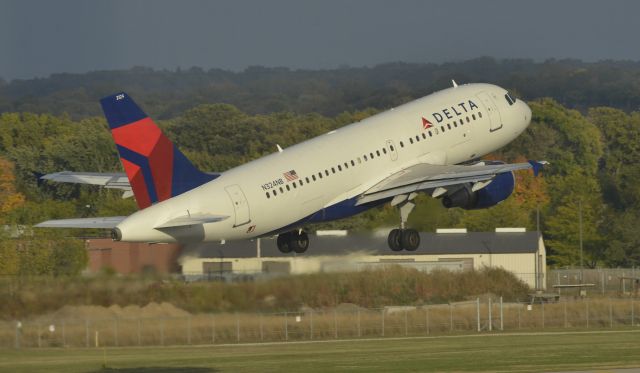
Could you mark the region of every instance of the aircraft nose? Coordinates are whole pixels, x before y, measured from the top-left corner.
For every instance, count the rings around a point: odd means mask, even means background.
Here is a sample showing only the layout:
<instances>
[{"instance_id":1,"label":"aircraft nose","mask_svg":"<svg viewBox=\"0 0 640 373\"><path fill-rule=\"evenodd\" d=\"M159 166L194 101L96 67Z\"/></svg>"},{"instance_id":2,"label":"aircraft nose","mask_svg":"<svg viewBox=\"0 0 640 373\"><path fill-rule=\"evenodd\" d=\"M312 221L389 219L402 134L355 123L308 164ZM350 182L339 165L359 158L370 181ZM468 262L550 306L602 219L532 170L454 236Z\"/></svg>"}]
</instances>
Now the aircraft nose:
<instances>
[{"instance_id":1,"label":"aircraft nose","mask_svg":"<svg viewBox=\"0 0 640 373\"><path fill-rule=\"evenodd\" d=\"M527 126L530 122L532 118L532 113L531 109L524 101L520 100L519 99L519 104L520 102L522 108L521 111L524 115L524 121Z\"/></svg>"},{"instance_id":2,"label":"aircraft nose","mask_svg":"<svg viewBox=\"0 0 640 373\"><path fill-rule=\"evenodd\" d=\"M518 112L524 117L522 117L525 127L529 125L530 122L531 124L531 109L527 103L521 100L518 100L517 103L520 106Z\"/></svg>"}]
</instances>

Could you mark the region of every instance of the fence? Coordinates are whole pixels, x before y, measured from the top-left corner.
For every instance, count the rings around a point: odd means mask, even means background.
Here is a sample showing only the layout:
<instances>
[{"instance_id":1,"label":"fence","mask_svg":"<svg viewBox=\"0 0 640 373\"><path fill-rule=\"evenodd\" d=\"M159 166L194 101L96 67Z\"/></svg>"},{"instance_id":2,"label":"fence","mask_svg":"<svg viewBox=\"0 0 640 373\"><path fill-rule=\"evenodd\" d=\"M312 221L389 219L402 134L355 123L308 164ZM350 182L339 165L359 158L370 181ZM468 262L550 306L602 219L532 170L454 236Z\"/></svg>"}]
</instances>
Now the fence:
<instances>
[{"instance_id":1,"label":"fence","mask_svg":"<svg viewBox=\"0 0 640 373\"><path fill-rule=\"evenodd\" d=\"M554 285L564 285L593 284L594 286L588 289L589 294L598 293L602 294L613 293L628 293L637 292L640 288L639 282L640 280L640 271L635 268L605 268L601 269L562 269L548 270L547 275L547 289L552 290ZM563 289L558 289L559 294L569 294L576 293L576 289Z\"/></svg>"},{"instance_id":2,"label":"fence","mask_svg":"<svg viewBox=\"0 0 640 373\"><path fill-rule=\"evenodd\" d=\"M418 336L497 331L557 329L621 328L638 326L637 305L635 299L612 299L565 301L557 303L536 304L504 303L498 298L453 304L445 304L416 307L387 307L383 309L366 309L353 306L320 311L251 314L247 313L221 314L207 314L176 318L163 318L60 320L48 322L0 322L0 348L78 347L128 346L252 343L364 338Z\"/></svg>"}]
</instances>

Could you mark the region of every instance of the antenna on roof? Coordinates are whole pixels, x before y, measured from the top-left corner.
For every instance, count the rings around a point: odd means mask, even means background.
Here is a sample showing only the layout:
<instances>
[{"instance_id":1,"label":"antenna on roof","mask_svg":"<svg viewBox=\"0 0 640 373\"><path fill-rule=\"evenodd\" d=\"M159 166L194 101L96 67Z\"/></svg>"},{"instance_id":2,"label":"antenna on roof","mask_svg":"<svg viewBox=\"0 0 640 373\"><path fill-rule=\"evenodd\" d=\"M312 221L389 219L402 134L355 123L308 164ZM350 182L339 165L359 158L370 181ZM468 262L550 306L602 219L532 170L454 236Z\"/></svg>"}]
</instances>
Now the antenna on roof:
<instances>
[{"instance_id":1,"label":"antenna on roof","mask_svg":"<svg viewBox=\"0 0 640 373\"><path fill-rule=\"evenodd\" d=\"M458 86L459 85L455 82L456 81L452 79L452 81L451 79L454 88L457 88Z\"/></svg>"}]
</instances>

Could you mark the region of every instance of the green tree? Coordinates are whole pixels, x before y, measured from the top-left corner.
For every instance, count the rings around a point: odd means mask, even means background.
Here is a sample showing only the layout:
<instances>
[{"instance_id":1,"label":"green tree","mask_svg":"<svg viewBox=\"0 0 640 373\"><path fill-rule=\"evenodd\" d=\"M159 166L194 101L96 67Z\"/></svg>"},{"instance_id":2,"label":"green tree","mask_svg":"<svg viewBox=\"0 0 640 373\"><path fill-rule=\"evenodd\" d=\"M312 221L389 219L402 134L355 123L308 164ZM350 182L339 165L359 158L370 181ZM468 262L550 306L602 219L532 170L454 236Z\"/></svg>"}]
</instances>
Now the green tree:
<instances>
[{"instance_id":1,"label":"green tree","mask_svg":"<svg viewBox=\"0 0 640 373\"><path fill-rule=\"evenodd\" d=\"M599 176L607 202L611 203L616 209L623 210L629 208L640 208L640 190L638 186L640 182L640 166L637 161L640 157L640 113L633 113L629 115L617 109L600 107L589 110L589 118L600 130L604 141L604 153L602 159Z\"/></svg>"},{"instance_id":2,"label":"green tree","mask_svg":"<svg viewBox=\"0 0 640 373\"><path fill-rule=\"evenodd\" d=\"M11 276L19 274L19 267L20 259L18 253L9 236L8 232L4 231L0 231L0 276Z\"/></svg>"},{"instance_id":3,"label":"green tree","mask_svg":"<svg viewBox=\"0 0 640 373\"><path fill-rule=\"evenodd\" d=\"M637 226L640 226L640 212L634 209L629 211L613 213L611 210L607 217L606 221L607 243L605 247L604 260L607 265L614 267L631 267L640 265L640 231Z\"/></svg>"},{"instance_id":4,"label":"green tree","mask_svg":"<svg viewBox=\"0 0 640 373\"><path fill-rule=\"evenodd\" d=\"M551 182L554 196L557 198L550 211L545 222L547 241L547 245L550 250L549 260L556 266L580 266L580 210L582 218L583 264L593 267L604 258L604 238L601 233L601 228L604 222L603 216L604 210L600 189L597 179L578 169L565 176L559 176L553 177Z\"/></svg>"}]
</instances>

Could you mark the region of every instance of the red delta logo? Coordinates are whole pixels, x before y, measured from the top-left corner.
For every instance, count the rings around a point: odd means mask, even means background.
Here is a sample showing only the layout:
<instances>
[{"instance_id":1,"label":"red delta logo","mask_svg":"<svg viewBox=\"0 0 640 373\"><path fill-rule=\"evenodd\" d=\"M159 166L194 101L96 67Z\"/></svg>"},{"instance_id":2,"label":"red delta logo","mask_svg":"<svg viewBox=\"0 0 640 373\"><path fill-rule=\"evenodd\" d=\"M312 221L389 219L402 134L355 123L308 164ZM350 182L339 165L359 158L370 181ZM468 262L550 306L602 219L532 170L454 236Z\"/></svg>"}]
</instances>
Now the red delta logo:
<instances>
[{"instance_id":1,"label":"red delta logo","mask_svg":"<svg viewBox=\"0 0 640 373\"><path fill-rule=\"evenodd\" d=\"M426 119L427 118L422 117L422 123L423 127L425 130L430 128L433 127L433 124Z\"/></svg>"}]
</instances>

